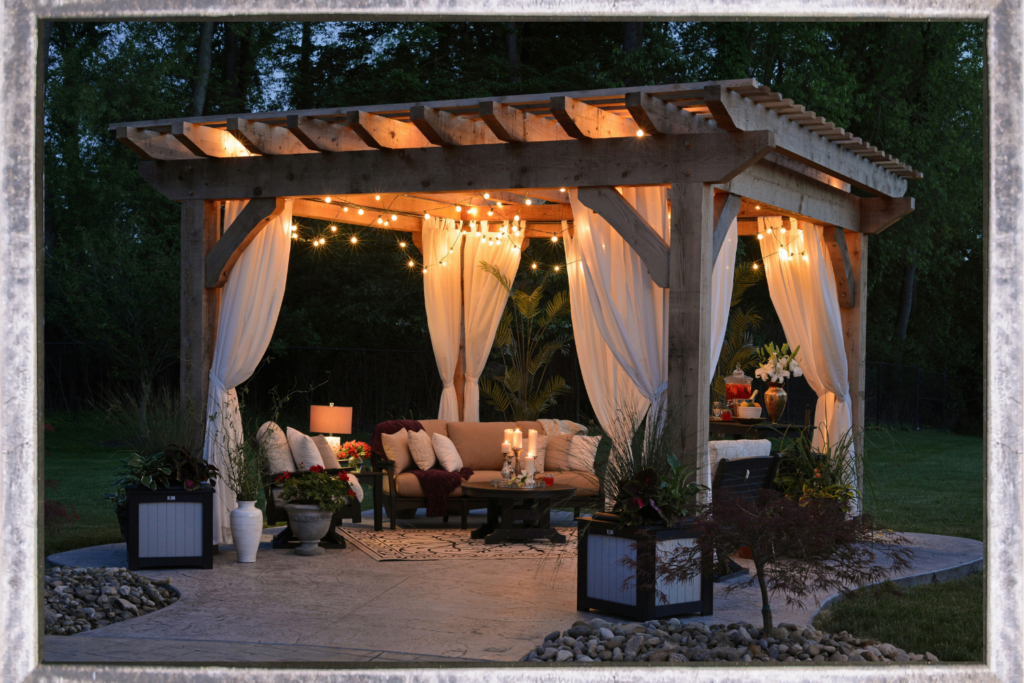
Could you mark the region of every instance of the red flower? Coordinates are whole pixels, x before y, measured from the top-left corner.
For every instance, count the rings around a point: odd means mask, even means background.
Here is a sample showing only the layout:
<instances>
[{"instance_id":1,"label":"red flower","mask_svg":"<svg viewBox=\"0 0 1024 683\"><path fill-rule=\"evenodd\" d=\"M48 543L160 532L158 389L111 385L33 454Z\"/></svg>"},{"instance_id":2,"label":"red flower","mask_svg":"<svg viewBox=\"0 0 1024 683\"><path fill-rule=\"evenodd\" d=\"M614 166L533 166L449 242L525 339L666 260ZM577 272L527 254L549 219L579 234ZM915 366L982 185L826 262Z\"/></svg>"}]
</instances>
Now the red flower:
<instances>
[{"instance_id":1,"label":"red flower","mask_svg":"<svg viewBox=\"0 0 1024 683\"><path fill-rule=\"evenodd\" d=\"M821 475L818 469L816 467L814 470L814 477L817 478L821 478Z\"/></svg>"},{"instance_id":2,"label":"red flower","mask_svg":"<svg viewBox=\"0 0 1024 683\"><path fill-rule=\"evenodd\" d=\"M309 471L313 473L321 473L325 471L324 467L320 465L314 465L309 468Z\"/></svg>"},{"instance_id":3,"label":"red flower","mask_svg":"<svg viewBox=\"0 0 1024 683\"><path fill-rule=\"evenodd\" d=\"M346 472L342 471L338 473L338 479L342 481L349 481L349 476Z\"/></svg>"},{"instance_id":4,"label":"red flower","mask_svg":"<svg viewBox=\"0 0 1024 683\"><path fill-rule=\"evenodd\" d=\"M290 479L292 475L287 470L276 477L274 480L275 483Z\"/></svg>"}]
</instances>

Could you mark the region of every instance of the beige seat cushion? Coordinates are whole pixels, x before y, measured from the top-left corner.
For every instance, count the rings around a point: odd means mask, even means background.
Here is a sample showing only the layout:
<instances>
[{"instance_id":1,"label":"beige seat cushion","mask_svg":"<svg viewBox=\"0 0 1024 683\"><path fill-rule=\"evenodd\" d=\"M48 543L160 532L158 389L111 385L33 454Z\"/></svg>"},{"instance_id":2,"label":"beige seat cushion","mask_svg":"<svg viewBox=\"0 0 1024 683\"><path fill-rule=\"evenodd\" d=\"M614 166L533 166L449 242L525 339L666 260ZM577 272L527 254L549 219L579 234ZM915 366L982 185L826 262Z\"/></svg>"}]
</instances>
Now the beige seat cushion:
<instances>
[{"instance_id":1,"label":"beige seat cushion","mask_svg":"<svg viewBox=\"0 0 1024 683\"><path fill-rule=\"evenodd\" d=\"M597 494L598 490L598 483L595 475L591 473L572 471L560 471L556 472L546 472L553 475L555 483L568 485L576 488L575 497L592 496Z\"/></svg>"},{"instance_id":2,"label":"beige seat cushion","mask_svg":"<svg viewBox=\"0 0 1024 683\"><path fill-rule=\"evenodd\" d=\"M504 429L516 429L516 423L512 422L448 422L448 436L461 456L464 466L476 470L500 470L503 463L503 456L501 452L501 445L504 439Z\"/></svg>"},{"instance_id":3,"label":"beige seat cushion","mask_svg":"<svg viewBox=\"0 0 1024 683\"><path fill-rule=\"evenodd\" d=\"M544 472L570 470L570 448L573 436L570 434L555 434L548 437L544 463Z\"/></svg>"},{"instance_id":4,"label":"beige seat cushion","mask_svg":"<svg viewBox=\"0 0 1024 683\"><path fill-rule=\"evenodd\" d=\"M418 479L412 472L406 472L395 477L396 489L396 495L404 497L426 497ZM487 482L500 477L500 471L480 471L474 473L470 478L470 482ZM449 494L449 497L460 497L464 495L462 488L458 487L453 492ZM386 492L389 492L388 482L386 478L384 482Z\"/></svg>"}]
</instances>

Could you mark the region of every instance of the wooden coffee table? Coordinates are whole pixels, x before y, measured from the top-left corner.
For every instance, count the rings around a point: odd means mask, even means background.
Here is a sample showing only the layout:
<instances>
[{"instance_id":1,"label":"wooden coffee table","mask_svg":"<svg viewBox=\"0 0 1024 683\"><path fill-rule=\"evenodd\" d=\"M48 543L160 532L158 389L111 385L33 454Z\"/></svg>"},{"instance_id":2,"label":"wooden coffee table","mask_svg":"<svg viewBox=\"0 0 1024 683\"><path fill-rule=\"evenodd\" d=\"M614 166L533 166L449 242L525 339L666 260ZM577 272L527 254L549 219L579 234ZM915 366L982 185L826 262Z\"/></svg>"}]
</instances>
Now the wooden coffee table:
<instances>
[{"instance_id":1,"label":"wooden coffee table","mask_svg":"<svg viewBox=\"0 0 1024 683\"><path fill-rule=\"evenodd\" d=\"M466 483L462 484L463 492L468 496L487 499L487 523L470 533L473 539L484 539L486 544L495 544L510 541L527 541L544 538L554 543L566 543L566 537L550 526L550 510L553 503L570 500L577 488L563 484L554 484L548 487L526 489L494 487L490 482Z\"/></svg>"}]
</instances>

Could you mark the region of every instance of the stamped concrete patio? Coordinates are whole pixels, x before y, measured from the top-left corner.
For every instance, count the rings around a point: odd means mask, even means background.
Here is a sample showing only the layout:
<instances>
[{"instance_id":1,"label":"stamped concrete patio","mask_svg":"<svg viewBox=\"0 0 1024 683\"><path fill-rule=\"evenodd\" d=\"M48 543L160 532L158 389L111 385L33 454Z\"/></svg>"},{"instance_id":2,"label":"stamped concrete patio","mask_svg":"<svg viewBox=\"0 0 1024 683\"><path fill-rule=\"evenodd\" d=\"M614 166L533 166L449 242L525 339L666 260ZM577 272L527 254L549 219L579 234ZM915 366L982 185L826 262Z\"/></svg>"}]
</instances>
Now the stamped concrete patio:
<instances>
[{"instance_id":1,"label":"stamped concrete patio","mask_svg":"<svg viewBox=\"0 0 1024 683\"><path fill-rule=\"evenodd\" d=\"M300 557L287 550L271 550L265 542L255 564L238 564L231 546L222 547L213 570L160 570L139 572L152 578L170 578L183 597L174 604L151 614L74 636L45 636L45 662L272 662L388 663L481 661L509 662L518 660L552 631L567 629L574 621L600 616L611 621L626 621L576 610L576 559L460 559L377 562L351 544L344 550L329 550L323 557ZM915 553L911 569L903 574L905 585L954 578L982 569L982 543L970 539L908 533ZM686 621L760 623L760 596L755 586L725 595L726 586L715 586L714 616L682 618ZM47 558L54 564L77 566L127 566L124 543L72 551ZM800 608L786 606L781 598L772 606L776 621L809 624L820 605L815 600ZM558 526L572 526L570 514L559 513ZM429 525L424 519L400 522L401 526ZM471 526L482 524L483 516L471 517Z\"/></svg>"}]
</instances>

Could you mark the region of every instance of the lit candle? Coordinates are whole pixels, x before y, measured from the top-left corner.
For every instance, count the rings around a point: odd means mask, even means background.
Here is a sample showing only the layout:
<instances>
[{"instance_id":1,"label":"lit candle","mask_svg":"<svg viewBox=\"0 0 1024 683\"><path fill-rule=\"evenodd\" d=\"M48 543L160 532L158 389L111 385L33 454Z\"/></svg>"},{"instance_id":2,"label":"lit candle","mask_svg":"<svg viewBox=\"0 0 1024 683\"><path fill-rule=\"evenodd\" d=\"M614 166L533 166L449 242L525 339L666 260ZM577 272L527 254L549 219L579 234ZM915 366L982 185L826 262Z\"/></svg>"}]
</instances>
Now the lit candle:
<instances>
[{"instance_id":1,"label":"lit candle","mask_svg":"<svg viewBox=\"0 0 1024 683\"><path fill-rule=\"evenodd\" d=\"M522 449L522 433L517 427L512 434L512 448L517 449Z\"/></svg>"},{"instance_id":2,"label":"lit candle","mask_svg":"<svg viewBox=\"0 0 1024 683\"><path fill-rule=\"evenodd\" d=\"M536 471L535 466L535 459L534 454L532 451L528 453L526 460L526 472L528 479L532 479Z\"/></svg>"},{"instance_id":3,"label":"lit candle","mask_svg":"<svg viewBox=\"0 0 1024 683\"><path fill-rule=\"evenodd\" d=\"M508 441L506 440L502 445L502 452L503 454L507 454L511 451L511 447Z\"/></svg>"},{"instance_id":4,"label":"lit candle","mask_svg":"<svg viewBox=\"0 0 1024 683\"><path fill-rule=\"evenodd\" d=\"M513 439L512 435L514 430L512 429L504 429L504 442L512 444Z\"/></svg>"},{"instance_id":5,"label":"lit candle","mask_svg":"<svg viewBox=\"0 0 1024 683\"><path fill-rule=\"evenodd\" d=\"M527 450L531 455L536 452L536 448L537 432L535 429L528 429L528 443Z\"/></svg>"}]
</instances>

